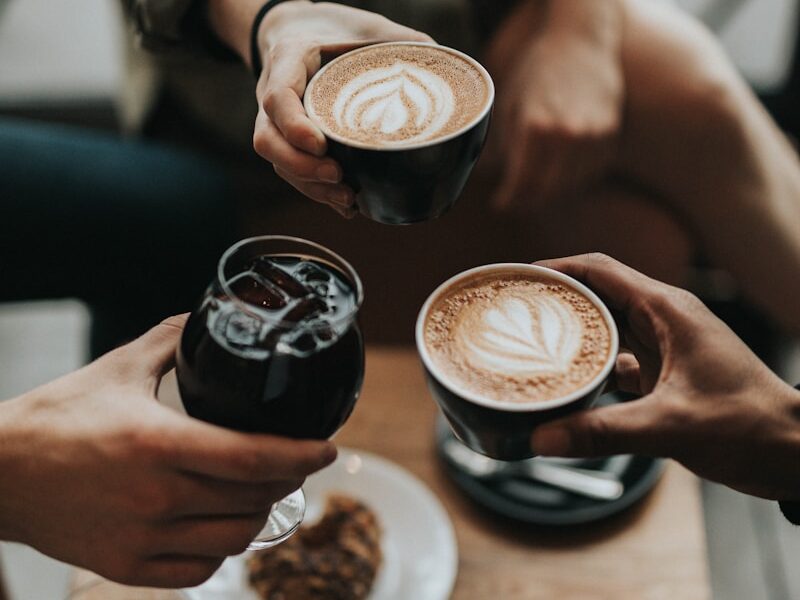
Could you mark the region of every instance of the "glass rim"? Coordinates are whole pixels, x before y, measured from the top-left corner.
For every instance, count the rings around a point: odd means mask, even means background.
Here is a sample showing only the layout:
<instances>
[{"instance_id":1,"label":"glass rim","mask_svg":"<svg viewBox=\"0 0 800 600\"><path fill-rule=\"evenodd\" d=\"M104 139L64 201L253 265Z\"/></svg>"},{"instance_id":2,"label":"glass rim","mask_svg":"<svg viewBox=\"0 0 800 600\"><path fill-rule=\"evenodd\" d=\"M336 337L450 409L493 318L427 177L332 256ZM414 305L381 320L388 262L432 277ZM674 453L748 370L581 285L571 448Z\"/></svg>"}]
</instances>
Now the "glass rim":
<instances>
[{"instance_id":1,"label":"glass rim","mask_svg":"<svg viewBox=\"0 0 800 600\"><path fill-rule=\"evenodd\" d=\"M315 242L299 237L283 235L264 235L245 238L231 245L223 254L219 260L217 267L217 281L226 297L233 301L239 309L251 316L272 325L283 326L292 329L297 326L298 322L279 319L273 317L266 311L240 298L231 288L225 275L225 268L230 259L239 251L246 246L260 242L285 242L305 245L323 254L319 258L331 258L341 264L333 266L342 270L345 277L349 278L355 294L355 302L350 311L335 318L326 320L327 324L338 325L342 323L354 320L362 305L364 295L362 282L356 271L348 261L335 252L324 246Z\"/></svg>"}]
</instances>

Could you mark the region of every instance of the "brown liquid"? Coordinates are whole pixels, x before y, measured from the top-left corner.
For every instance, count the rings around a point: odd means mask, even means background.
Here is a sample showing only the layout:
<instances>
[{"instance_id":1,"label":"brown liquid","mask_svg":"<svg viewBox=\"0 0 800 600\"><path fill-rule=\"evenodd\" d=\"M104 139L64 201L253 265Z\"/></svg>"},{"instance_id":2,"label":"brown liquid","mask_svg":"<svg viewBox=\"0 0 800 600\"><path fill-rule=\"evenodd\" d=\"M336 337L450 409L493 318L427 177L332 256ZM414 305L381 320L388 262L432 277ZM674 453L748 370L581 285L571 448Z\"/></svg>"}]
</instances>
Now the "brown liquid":
<instances>
[{"instance_id":1,"label":"brown liquid","mask_svg":"<svg viewBox=\"0 0 800 600\"><path fill-rule=\"evenodd\" d=\"M511 271L478 275L447 290L433 303L424 325L424 341L439 377L462 389L489 400L524 403L561 398L589 384L600 374L607 362L611 348L611 333L603 314L592 302L577 290L557 280L535 275Z\"/></svg>"}]
</instances>

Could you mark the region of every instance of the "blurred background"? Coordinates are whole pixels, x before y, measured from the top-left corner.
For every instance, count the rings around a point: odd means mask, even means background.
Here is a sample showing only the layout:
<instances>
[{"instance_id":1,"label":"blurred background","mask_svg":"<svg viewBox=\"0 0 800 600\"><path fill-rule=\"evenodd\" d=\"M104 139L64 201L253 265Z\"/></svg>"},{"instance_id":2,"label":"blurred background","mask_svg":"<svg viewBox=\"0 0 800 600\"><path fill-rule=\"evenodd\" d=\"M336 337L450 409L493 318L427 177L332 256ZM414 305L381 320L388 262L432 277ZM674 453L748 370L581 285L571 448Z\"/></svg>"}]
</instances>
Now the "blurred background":
<instances>
[{"instance_id":1,"label":"blurred background","mask_svg":"<svg viewBox=\"0 0 800 600\"><path fill-rule=\"evenodd\" d=\"M154 140L169 153L162 156L188 179L203 176L203 184L172 192L171 182L131 190L132 202L145 197L156 212L160 198L181 196L183 203L155 233L123 212L117 214L119 230L105 238L86 231L91 225L56 204L66 171L57 169L42 187L41 202L26 207L29 270L62 270L58 255L38 253L37 220L56 211L60 245L80 247L89 255L103 254L112 241L152 239L152 255L122 256L116 267L95 262L85 277L99 281L111 279L112 292L124 291L130 303L157 296L173 282L186 289L149 309L132 330L155 321L166 304L176 312L188 310L212 274L213 260L231 239L254 233L282 233L307 237L335 249L353 262L366 284L367 300L363 317L366 335L371 343L408 343L415 313L429 290L446 277L468 266L502 260L537 260L524 227L484 216L480 210L481 183L479 174L460 203L445 219L408 228L392 228L358 219L347 222L299 197L272 176L272 169L254 156L242 159L235 140L221 139L197 126L187 130L168 108L179 100L161 78L150 57L133 48L118 1L106 0L0 0L0 120L74 127L118 139L124 146L116 168L125 171L140 168ZM741 495L711 483L703 486L710 569L715 598L727 600L787 600L800 597L800 533L781 518L774 504ZM72 297L70 280L48 292L32 287L0 302L0 398L9 398L80 366L109 340L96 328L106 312L115 310L115 294L100 295L91 306ZM796 139L800 133L800 66L798 36L800 0L680 0L682 6L702 19L720 38L733 61L784 130ZM28 548L0 543L0 555L13 600L41 600L64 597L69 569ZM795 341L778 333L759 315L746 311L748 323L764 324L748 340L788 382L800 382L800 351ZM35 151L21 165L0 155L0 220L8 222L6 177L42 177ZM711 290L707 300L732 315L742 314L734 293L726 293L723 285ZM248 184L232 190L206 166L221 164ZM231 226L217 216L214 194L231 197ZM137 273L152 264L166 264L162 277L139 282ZM94 179L93 162L81 162L76 178ZM127 200L122 192L107 195L108 205L122 206ZM20 252L19 240L0 240L0 249ZM168 258L188 252L197 258L191 265ZM240 109L232 105L232 118L250 117L251 106ZM77 130L56 128L57 134L41 133L49 141ZM211 93L199 83L193 94ZM0 254L0 274L16 277L4 269ZM89 145L107 143L90 137ZM27 296L52 300L25 301ZM443 239L461 242L442 245Z\"/></svg>"}]
</instances>

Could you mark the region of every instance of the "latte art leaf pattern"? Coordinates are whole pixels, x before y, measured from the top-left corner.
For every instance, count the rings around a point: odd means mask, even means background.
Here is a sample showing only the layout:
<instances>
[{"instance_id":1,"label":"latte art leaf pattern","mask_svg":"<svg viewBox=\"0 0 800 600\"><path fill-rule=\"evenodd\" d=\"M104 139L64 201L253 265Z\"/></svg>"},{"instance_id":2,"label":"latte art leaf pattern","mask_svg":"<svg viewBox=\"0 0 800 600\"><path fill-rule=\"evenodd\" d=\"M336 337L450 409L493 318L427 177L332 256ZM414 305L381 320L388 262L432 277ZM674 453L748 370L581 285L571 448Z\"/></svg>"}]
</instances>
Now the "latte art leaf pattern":
<instances>
[{"instance_id":1,"label":"latte art leaf pattern","mask_svg":"<svg viewBox=\"0 0 800 600\"><path fill-rule=\"evenodd\" d=\"M386 143L395 142L409 143L430 138L446 125L452 116L454 103L453 93L446 81L437 75L411 63L399 62L391 66L371 69L354 78L340 89L332 108L332 115L339 127L354 133L363 132L378 137Z\"/></svg>"},{"instance_id":2,"label":"latte art leaf pattern","mask_svg":"<svg viewBox=\"0 0 800 600\"><path fill-rule=\"evenodd\" d=\"M512 376L566 372L582 344L582 328L580 320L567 305L552 297L542 296L524 300L513 297L502 298L492 307L474 307L482 311L482 319L473 321L464 332L464 341L471 357L478 367Z\"/></svg>"}]
</instances>

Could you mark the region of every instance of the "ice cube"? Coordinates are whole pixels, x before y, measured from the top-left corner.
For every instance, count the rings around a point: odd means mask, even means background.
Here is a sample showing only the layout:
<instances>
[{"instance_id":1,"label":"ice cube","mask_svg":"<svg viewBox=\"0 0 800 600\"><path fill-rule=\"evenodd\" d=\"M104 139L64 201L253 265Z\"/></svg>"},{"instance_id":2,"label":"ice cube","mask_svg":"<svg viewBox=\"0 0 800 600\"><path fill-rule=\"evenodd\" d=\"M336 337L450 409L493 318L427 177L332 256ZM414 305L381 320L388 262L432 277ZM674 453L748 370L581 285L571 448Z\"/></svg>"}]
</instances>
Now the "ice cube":
<instances>
[{"instance_id":1,"label":"ice cube","mask_svg":"<svg viewBox=\"0 0 800 600\"><path fill-rule=\"evenodd\" d=\"M315 351L317 347L317 342L311 332L304 329L293 332L282 338L281 342L289 347L295 353L307 354Z\"/></svg>"},{"instance_id":2,"label":"ice cube","mask_svg":"<svg viewBox=\"0 0 800 600\"><path fill-rule=\"evenodd\" d=\"M311 329L313 332L315 337L320 343L324 345L334 340L335 336L334 330L328 322L321 319L317 319L310 324Z\"/></svg>"},{"instance_id":3,"label":"ice cube","mask_svg":"<svg viewBox=\"0 0 800 600\"><path fill-rule=\"evenodd\" d=\"M310 284L311 288L316 295L320 297L328 297L331 291L331 287L330 283L326 282L315 282Z\"/></svg>"},{"instance_id":4,"label":"ice cube","mask_svg":"<svg viewBox=\"0 0 800 600\"><path fill-rule=\"evenodd\" d=\"M251 270L279 288L289 296L295 298L301 298L307 296L310 292L309 288L304 285L272 260L264 256L256 258L251 266Z\"/></svg>"},{"instance_id":5,"label":"ice cube","mask_svg":"<svg viewBox=\"0 0 800 600\"><path fill-rule=\"evenodd\" d=\"M320 298L312 294L308 294L307 296L296 301L283 316L283 320L287 322L295 323L324 312L327 310L327 304Z\"/></svg>"},{"instance_id":6,"label":"ice cube","mask_svg":"<svg viewBox=\"0 0 800 600\"><path fill-rule=\"evenodd\" d=\"M318 283L330 283L333 278L332 274L327 270L312 262L304 261L298 264L293 271L293 275L299 280L305 283L309 283L313 282Z\"/></svg>"},{"instance_id":7,"label":"ice cube","mask_svg":"<svg viewBox=\"0 0 800 600\"><path fill-rule=\"evenodd\" d=\"M230 287L234 294L241 300L249 304L269 310L277 310L283 308L287 305L287 300L282 291L269 281L265 281L253 274L248 272L238 276L229 283Z\"/></svg>"},{"instance_id":8,"label":"ice cube","mask_svg":"<svg viewBox=\"0 0 800 600\"><path fill-rule=\"evenodd\" d=\"M253 347L257 342L262 323L257 319L251 316L241 312L233 312L228 319L225 328L225 338L227 342L233 345L243 347Z\"/></svg>"}]
</instances>

